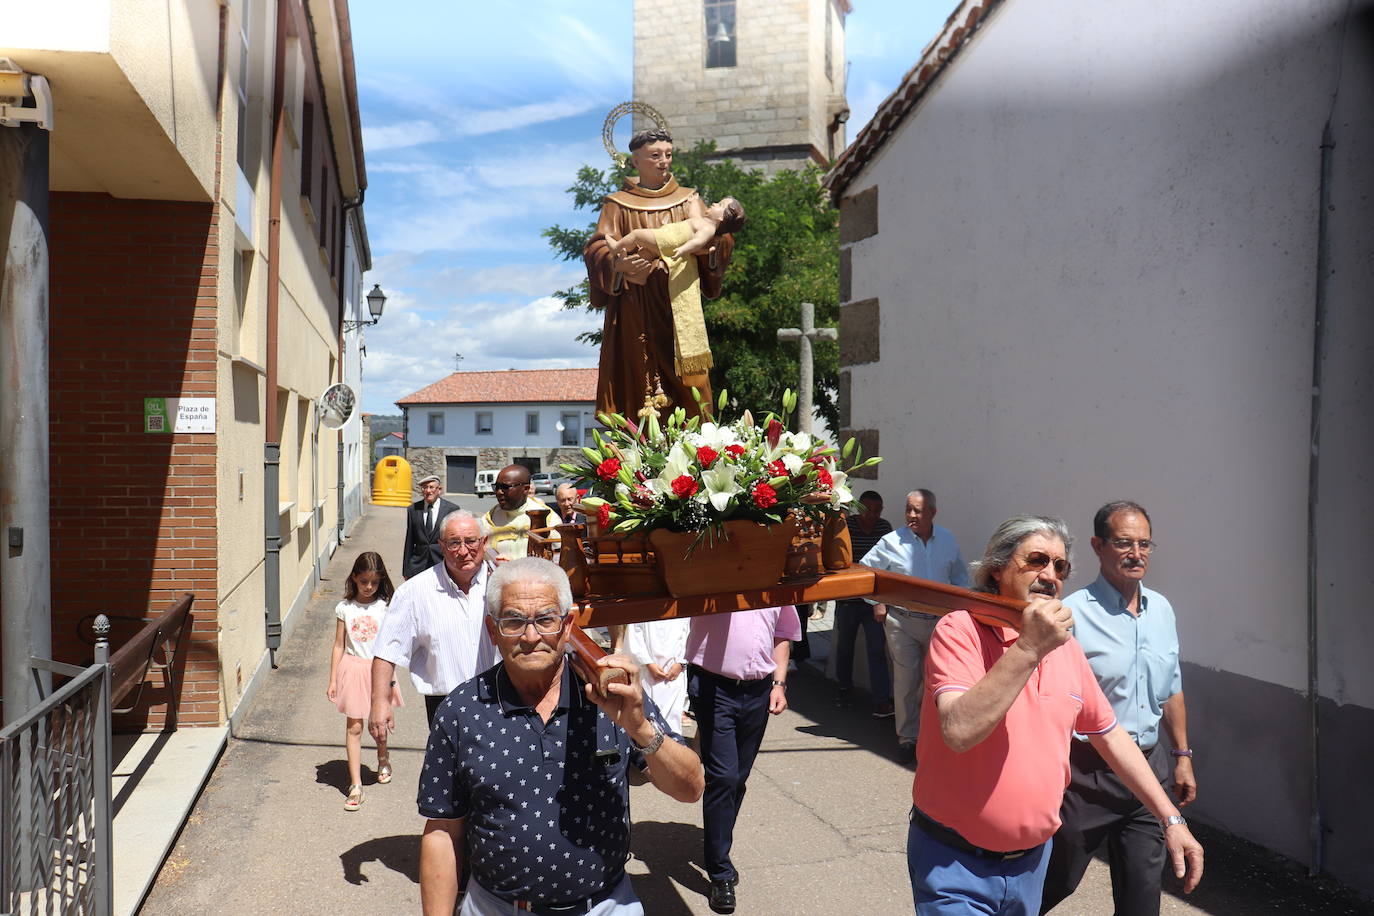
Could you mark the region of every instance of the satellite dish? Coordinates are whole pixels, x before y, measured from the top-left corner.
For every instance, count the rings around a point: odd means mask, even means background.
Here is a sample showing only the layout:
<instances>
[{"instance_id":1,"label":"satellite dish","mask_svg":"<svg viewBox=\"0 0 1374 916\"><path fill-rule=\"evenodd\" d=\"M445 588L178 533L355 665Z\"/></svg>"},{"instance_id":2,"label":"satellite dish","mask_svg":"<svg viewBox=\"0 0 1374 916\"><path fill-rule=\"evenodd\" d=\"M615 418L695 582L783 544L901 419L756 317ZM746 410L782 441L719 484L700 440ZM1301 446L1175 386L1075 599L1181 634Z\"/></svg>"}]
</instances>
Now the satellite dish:
<instances>
[{"instance_id":1,"label":"satellite dish","mask_svg":"<svg viewBox=\"0 0 1374 916\"><path fill-rule=\"evenodd\" d=\"M565 425L561 418L555 423L555 427L556 431L561 432L565 431Z\"/></svg>"},{"instance_id":2,"label":"satellite dish","mask_svg":"<svg viewBox=\"0 0 1374 916\"><path fill-rule=\"evenodd\" d=\"M320 421L328 428L339 429L351 419L357 403L357 396L351 387L343 383L336 383L328 388L320 399L319 406Z\"/></svg>"}]
</instances>

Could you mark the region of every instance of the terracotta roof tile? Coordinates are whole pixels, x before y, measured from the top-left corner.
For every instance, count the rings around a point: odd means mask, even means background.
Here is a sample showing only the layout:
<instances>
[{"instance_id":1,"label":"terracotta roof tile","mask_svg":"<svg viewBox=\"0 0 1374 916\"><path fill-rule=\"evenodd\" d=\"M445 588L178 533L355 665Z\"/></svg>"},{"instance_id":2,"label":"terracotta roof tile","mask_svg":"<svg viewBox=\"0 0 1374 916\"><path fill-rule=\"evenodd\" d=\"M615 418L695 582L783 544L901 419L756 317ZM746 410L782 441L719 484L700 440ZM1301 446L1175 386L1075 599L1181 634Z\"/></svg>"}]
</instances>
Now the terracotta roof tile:
<instances>
[{"instance_id":1,"label":"terracotta roof tile","mask_svg":"<svg viewBox=\"0 0 1374 916\"><path fill-rule=\"evenodd\" d=\"M839 157L823 181L837 205L847 187L860 173L970 38L984 23L988 17L1004 0L963 0L947 20L940 34L926 47L920 59L904 77L900 85L877 109L874 115Z\"/></svg>"},{"instance_id":2,"label":"terracotta roof tile","mask_svg":"<svg viewBox=\"0 0 1374 916\"><path fill-rule=\"evenodd\" d=\"M560 369L457 372L395 402L399 406L425 404L541 402L595 402L598 370L590 369Z\"/></svg>"}]
</instances>

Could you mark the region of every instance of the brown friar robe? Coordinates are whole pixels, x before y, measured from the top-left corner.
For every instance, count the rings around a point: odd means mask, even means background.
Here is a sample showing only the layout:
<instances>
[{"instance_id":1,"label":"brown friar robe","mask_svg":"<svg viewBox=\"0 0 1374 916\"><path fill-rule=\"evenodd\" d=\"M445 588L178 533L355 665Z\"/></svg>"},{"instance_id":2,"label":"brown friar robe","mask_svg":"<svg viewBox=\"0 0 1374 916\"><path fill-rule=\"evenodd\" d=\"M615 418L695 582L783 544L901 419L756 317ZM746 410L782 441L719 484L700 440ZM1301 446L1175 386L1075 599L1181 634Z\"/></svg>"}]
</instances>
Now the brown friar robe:
<instances>
[{"instance_id":1,"label":"brown friar robe","mask_svg":"<svg viewBox=\"0 0 1374 916\"><path fill-rule=\"evenodd\" d=\"M597 408L599 412L619 413L637 422L646 399L660 388L667 402L658 406L661 417L681 405L691 417L699 413L690 391L695 386L708 406L713 400L707 373L678 377L675 371L674 329L666 266L660 260L643 286L632 284L613 269L613 257L605 241L607 234L618 239L636 228L655 228L687 218L696 191L680 187L672 177L661 189L643 190L631 176L622 189L606 196L596 230L584 251L592 306L605 310L598 382ZM716 298L720 295L721 280L733 248L733 237L725 234L716 240L714 254L697 254L702 298Z\"/></svg>"}]
</instances>

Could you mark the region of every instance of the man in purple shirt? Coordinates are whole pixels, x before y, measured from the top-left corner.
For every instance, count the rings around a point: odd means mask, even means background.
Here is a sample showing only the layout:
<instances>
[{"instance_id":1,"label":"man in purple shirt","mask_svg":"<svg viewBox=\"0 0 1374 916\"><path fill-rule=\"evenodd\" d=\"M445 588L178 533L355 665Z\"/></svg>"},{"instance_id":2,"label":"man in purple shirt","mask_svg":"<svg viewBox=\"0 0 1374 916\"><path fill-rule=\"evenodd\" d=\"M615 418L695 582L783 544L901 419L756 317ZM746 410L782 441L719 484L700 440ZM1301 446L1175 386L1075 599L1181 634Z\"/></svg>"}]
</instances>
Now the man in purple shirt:
<instances>
[{"instance_id":1,"label":"man in purple shirt","mask_svg":"<svg viewBox=\"0 0 1374 916\"><path fill-rule=\"evenodd\" d=\"M746 782L762 742L769 714L778 715L787 708L786 683L791 640L800 638L801 627L795 606L779 607L693 617L687 645L689 702L698 727L698 737L706 783L703 798L704 860L710 884L709 905L715 913L729 914L735 910L738 874L730 859L733 829L745 792Z\"/></svg>"}]
</instances>

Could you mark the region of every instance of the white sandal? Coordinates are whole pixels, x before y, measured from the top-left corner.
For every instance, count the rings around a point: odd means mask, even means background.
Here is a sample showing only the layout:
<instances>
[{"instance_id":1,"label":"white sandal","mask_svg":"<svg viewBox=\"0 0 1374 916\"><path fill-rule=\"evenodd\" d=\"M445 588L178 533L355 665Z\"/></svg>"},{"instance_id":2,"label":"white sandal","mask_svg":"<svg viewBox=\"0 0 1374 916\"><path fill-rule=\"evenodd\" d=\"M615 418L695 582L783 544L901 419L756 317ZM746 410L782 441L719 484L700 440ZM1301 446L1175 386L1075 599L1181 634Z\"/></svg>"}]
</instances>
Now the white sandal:
<instances>
[{"instance_id":1,"label":"white sandal","mask_svg":"<svg viewBox=\"0 0 1374 916\"><path fill-rule=\"evenodd\" d=\"M347 797L344 803L344 809L347 811L357 811L361 806L363 799L363 793L361 785L350 785Z\"/></svg>"}]
</instances>

